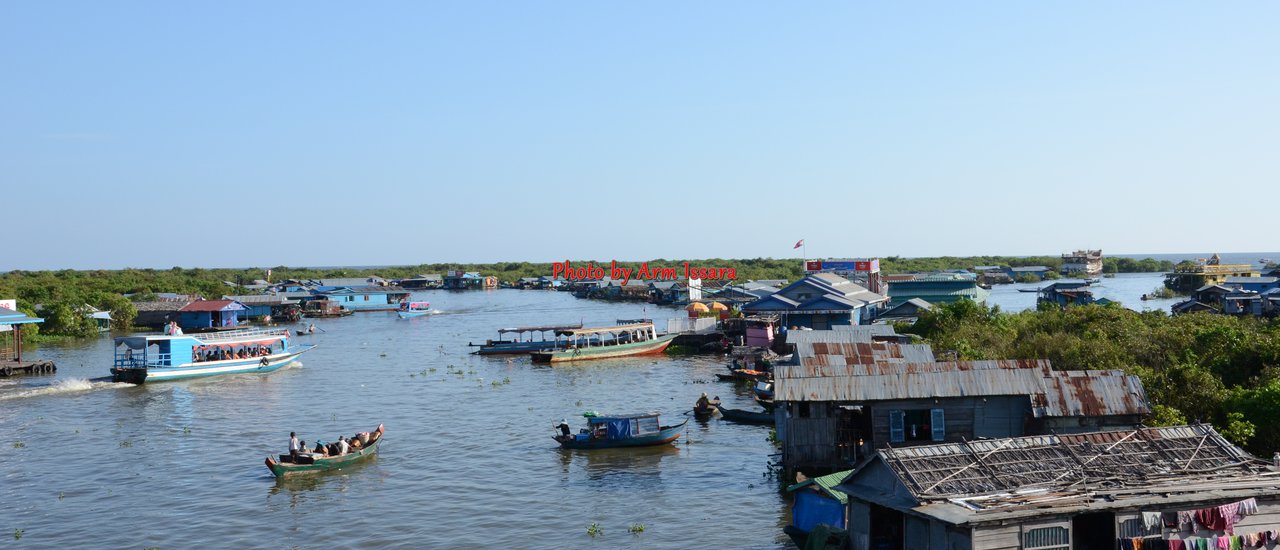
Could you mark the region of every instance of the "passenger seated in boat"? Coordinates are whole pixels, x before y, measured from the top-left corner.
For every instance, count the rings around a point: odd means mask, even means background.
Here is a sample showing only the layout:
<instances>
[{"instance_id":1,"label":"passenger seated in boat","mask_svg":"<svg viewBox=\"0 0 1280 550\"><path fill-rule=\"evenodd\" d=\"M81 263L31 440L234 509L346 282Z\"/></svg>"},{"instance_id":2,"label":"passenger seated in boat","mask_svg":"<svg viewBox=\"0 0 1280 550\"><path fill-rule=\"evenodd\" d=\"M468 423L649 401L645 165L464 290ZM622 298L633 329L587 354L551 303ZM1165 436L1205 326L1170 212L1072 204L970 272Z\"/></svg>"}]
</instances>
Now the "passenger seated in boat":
<instances>
[{"instance_id":1,"label":"passenger seated in boat","mask_svg":"<svg viewBox=\"0 0 1280 550\"><path fill-rule=\"evenodd\" d=\"M350 438L349 441L351 451L356 451L362 448L362 444L360 442L358 438Z\"/></svg>"},{"instance_id":2,"label":"passenger seated in boat","mask_svg":"<svg viewBox=\"0 0 1280 550\"><path fill-rule=\"evenodd\" d=\"M339 447L339 451L338 455L344 455L348 453L350 449L350 445L343 436L340 436L338 442Z\"/></svg>"},{"instance_id":3,"label":"passenger seated in boat","mask_svg":"<svg viewBox=\"0 0 1280 550\"><path fill-rule=\"evenodd\" d=\"M317 442L317 444L313 450L313 453L323 456L327 456L328 452L327 447L321 442Z\"/></svg>"},{"instance_id":4,"label":"passenger seated in boat","mask_svg":"<svg viewBox=\"0 0 1280 550\"><path fill-rule=\"evenodd\" d=\"M706 393L704 391L696 402L695 405L695 409L702 411L708 409L710 406L710 402Z\"/></svg>"}]
</instances>

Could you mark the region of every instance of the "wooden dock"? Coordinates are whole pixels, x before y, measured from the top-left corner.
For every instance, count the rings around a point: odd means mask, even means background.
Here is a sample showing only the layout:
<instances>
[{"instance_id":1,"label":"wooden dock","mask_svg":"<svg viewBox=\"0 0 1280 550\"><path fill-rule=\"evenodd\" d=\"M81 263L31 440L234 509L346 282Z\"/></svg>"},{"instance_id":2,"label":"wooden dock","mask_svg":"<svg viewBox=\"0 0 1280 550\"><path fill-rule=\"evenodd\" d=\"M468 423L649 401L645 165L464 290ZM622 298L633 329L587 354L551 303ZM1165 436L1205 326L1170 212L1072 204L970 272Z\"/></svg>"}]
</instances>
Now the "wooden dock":
<instances>
[{"instance_id":1,"label":"wooden dock","mask_svg":"<svg viewBox=\"0 0 1280 550\"><path fill-rule=\"evenodd\" d=\"M0 377L8 377L20 375L37 375L52 374L56 372L56 365L51 361L44 360L40 361L0 361Z\"/></svg>"}]
</instances>

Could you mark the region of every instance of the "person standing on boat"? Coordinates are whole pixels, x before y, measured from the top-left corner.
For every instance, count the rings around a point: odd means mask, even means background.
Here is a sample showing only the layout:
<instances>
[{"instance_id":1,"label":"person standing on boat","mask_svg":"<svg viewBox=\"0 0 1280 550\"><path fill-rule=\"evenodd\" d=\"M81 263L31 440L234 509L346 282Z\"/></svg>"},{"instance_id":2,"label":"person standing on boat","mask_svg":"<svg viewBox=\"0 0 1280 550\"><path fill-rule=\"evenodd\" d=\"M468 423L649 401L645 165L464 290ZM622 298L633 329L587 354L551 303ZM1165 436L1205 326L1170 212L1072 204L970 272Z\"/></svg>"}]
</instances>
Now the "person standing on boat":
<instances>
[{"instance_id":1,"label":"person standing on boat","mask_svg":"<svg viewBox=\"0 0 1280 550\"><path fill-rule=\"evenodd\" d=\"M570 436L571 432L571 428L566 419L562 419L561 423L556 426L560 431L562 435L566 437Z\"/></svg>"},{"instance_id":2,"label":"person standing on boat","mask_svg":"<svg viewBox=\"0 0 1280 550\"><path fill-rule=\"evenodd\" d=\"M308 328L307 331L308 334L312 334L315 332L316 328L314 324L315 323L310 323Z\"/></svg>"},{"instance_id":3,"label":"person standing on boat","mask_svg":"<svg viewBox=\"0 0 1280 550\"><path fill-rule=\"evenodd\" d=\"M301 444L298 439L295 432L291 432L290 437L289 450L292 458L295 463L299 452L301 452L302 448Z\"/></svg>"}]
</instances>

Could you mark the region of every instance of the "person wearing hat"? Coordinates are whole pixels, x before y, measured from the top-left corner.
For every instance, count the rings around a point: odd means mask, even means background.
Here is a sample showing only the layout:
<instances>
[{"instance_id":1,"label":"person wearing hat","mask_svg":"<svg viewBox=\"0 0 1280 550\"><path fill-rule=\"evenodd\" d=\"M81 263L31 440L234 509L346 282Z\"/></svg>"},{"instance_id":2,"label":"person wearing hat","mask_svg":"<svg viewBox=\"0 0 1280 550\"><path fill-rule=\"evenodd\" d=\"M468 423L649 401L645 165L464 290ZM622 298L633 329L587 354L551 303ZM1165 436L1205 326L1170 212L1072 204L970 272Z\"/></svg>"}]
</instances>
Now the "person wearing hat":
<instances>
[{"instance_id":1,"label":"person wearing hat","mask_svg":"<svg viewBox=\"0 0 1280 550\"><path fill-rule=\"evenodd\" d=\"M566 419L562 419L562 421L556 426L560 431L563 436L567 437L571 435L571 429Z\"/></svg>"},{"instance_id":2,"label":"person wearing hat","mask_svg":"<svg viewBox=\"0 0 1280 550\"><path fill-rule=\"evenodd\" d=\"M706 393L704 391L700 397L695 404L695 410L702 411L707 410L710 406L710 402Z\"/></svg>"}]
</instances>

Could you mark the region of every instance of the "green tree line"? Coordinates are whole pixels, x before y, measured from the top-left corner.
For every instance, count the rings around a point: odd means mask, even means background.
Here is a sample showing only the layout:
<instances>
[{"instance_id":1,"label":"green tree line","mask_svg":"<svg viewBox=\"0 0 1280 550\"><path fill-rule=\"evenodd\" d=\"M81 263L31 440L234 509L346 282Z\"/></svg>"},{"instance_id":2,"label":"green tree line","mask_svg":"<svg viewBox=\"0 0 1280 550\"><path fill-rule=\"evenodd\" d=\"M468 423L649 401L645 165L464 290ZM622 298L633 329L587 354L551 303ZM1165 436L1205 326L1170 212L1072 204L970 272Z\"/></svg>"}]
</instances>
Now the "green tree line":
<instances>
[{"instance_id":1,"label":"green tree line","mask_svg":"<svg viewBox=\"0 0 1280 550\"><path fill-rule=\"evenodd\" d=\"M915 324L899 327L901 331L925 337L937 352L953 352L962 360L1017 359L1049 359L1056 370L1119 369L1141 378L1154 413L1147 422L1153 425L1180 424L1197 420L1214 424L1223 435L1259 456L1269 457L1280 448L1280 374L1280 321L1199 313L1172 317L1162 312L1137 312L1113 305L1072 307L1064 310L1055 307L1010 314L969 301L962 301L922 314Z\"/></svg>"}]
</instances>

